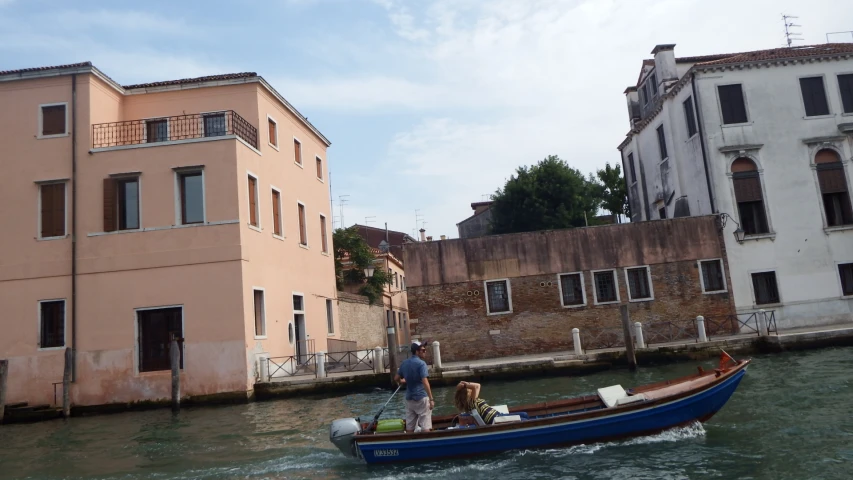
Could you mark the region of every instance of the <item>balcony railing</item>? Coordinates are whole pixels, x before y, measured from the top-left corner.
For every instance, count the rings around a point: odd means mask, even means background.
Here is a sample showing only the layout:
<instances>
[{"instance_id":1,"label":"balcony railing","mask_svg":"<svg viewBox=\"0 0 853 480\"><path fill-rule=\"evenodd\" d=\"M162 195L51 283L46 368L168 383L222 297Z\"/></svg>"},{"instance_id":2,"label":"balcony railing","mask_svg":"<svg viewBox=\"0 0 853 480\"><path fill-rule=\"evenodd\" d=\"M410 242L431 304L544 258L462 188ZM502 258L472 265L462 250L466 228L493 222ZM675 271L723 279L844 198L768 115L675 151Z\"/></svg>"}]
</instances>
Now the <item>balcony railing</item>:
<instances>
[{"instance_id":1,"label":"balcony railing","mask_svg":"<svg viewBox=\"0 0 853 480\"><path fill-rule=\"evenodd\" d=\"M216 137L230 135L236 135L254 148L258 149L258 129L233 111L226 111L155 118L96 124L92 126L93 148L103 148L185 140Z\"/></svg>"}]
</instances>

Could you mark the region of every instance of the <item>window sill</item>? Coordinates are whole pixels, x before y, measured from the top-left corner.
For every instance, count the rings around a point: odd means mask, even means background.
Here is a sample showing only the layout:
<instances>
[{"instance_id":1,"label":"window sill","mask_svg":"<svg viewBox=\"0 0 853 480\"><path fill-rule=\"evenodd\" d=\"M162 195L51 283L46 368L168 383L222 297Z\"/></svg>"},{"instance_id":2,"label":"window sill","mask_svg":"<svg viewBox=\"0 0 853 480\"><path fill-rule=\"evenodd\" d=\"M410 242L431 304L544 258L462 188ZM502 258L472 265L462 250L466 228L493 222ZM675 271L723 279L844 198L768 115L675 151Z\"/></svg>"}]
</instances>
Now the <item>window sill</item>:
<instances>
[{"instance_id":1,"label":"window sill","mask_svg":"<svg viewBox=\"0 0 853 480\"><path fill-rule=\"evenodd\" d=\"M137 372L136 377L143 377L166 376L171 376L171 370L159 370L157 371L153 371ZM179 370L182 374L184 370L183 368Z\"/></svg>"},{"instance_id":2,"label":"window sill","mask_svg":"<svg viewBox=\"0 0 853 480\"><path fill-rule=\"evenodd\" d=\"M739 123L725 124L721 124L721 128L734 128L747 126L751 126L755 123L752 121L748 121L750 122Z\"/></svg>"},{"instance_id":3,"label":"window sill","mask_svg":"<svg viewBox=\"0 0 853 480\"><path fill-rule=\"evenodd\" d=\"M564 308L581 308L586 307L586 303L582 303L584 304L570 305L561 305L563 309Z\"/></svg>"},{"instance_id":4,"label":"window sill","mask_svg":"<svg viewBox=\"0 0 853 480\"><path fill-rule=\"evenodd\" d=\"M277 151L280 151L279 147L273 144L268 142L268 145Z\"/></svg>"},{"instance_id":5,"label":"window sill","mask_svg":"<svg viewBox=\"0 0 853 480\"><path fill-rule=\"evenodd\" d=\"M826 227L825 226L824 231L828 236L829 233L842 231L846 231L853 230L853 225L843 225L841 226Z\"/></svg>"},{"instance_id":6,"label":"window sill","mask_svg":"<svg viewBox=\"0 0 853 480\"><path fill-rule=\"evenodd\" d=\"M636 299L629 299L629 303L638 303L654 301L654 297L646 297L648 298Z\"/></svg>"},{"instance_id":7,"label":"window sill","mask_svg":"<svg viewBox=\"0 0 853 480\"><path fill-rule=\"evenodd\" d=\"M325 181L321 178L318 177L317 180L319 182L325 184Z\"/></svg>"},{"instance_id":8,"label":"window sill","mask_svg":"<svg viewBox=\"0 0 853 480\"><path fill-rule=\"evenodd\" d=\"M716 291L703 291L703 294L708 295L719 294L723 294L728 293L728 290L720 290Z\"/></svg>"},{"instance_id":9,"label":"window sill","mask_svg":"<svg viewBox=\"0 0 853 480\"><path fill-rule=\"evenodd\" d=\"M287 238L279 235L273 234L272 235L273 238L278 240L283 241Z\"/></svg>"},{"instance_id":10,"label":"window sill","mask_svg":"<svg viewBox=\"0 0 853 480\"><path fill-rule=\"evenodd\" d=\"M262 232L262 228L255 226L251 224L247 224L248 228L252 230L254 230L258 232Z\"/></svg>"},{"instance_id":11,"label":"window sill","mask_svg":"<svg viewBox=\"0 0 853 480\"><path fill-rule=\"evenodd\" d=\"M329 257L330 255L330 253L328 252L321 252L322 255Z\"/></svg>"},{"instance_id":12,"label":"window sill","mask_svg":"<svg viewBox=\"0 0 853 480\"><path fill-rule=\"evenodd\" d=\"M594 302L595 307L596 306L605 305L611 305L620 303L619 299L614 301L600 302Z\"/></svg>"},{"instance_id":13,"label":"window sill","mask_svg":"<svg viewBox=\"0 0 853 480\"><path fill-rule=\"evenodd\" d=\"M513 313L511 310L510 311L496 312L487 313L487 316L504 315L510 314Z\"/></svg>"},{"instance_id":14,"label":"window sill","mask_svg":"<svg viewBox=\"0 0 853 480\"><path fill-rule=\"evenodd\" d=\"M260 336L255 335L254 338L256 340L265 340L269 338L266 335Z\"/></svg>"},{"instance_id":15,"label":"window sill","mask_svg":"<svg viewBox=\"0 0 853 480\"><path fill-rule=\"evenodd\" d=\"M67 234L62 236L46 237L39 237L38 236L37 241L46 241L59 240L69 238L69 234L68 236Z\"/></svg>"},{"instance_id":16,"label":"window sill","mask_svg":"<svg viewBox=\"0 0 853 480\"><path fill-rule=\"evenodd\" d=\"M698 137L698 133L699 132L695 133L686 140L685 143L689 142Z\"/></svg>"},{"instance_id":17,"label":"window sill","mask_svg":"<svg viewBox=\"0 0 853 480\"><path fill-rule=\"evenodd\" d=\"M783 303L779 302L780 303L759 304L754 304L753 309L763 309L772 308L783 307Z\"/></svg>"},{"instance_id":18,"label":"window sill","mask_svg":"<svg viewBox=\"0 0 853 480\"><path fill-rule=\"evenodd\" d=\"M56 351L65 350L66 346L62 345L64 346L52 347L47 347L43 348L39 347L38 346L37 351L43 352L41 351Z\"/></svg>"},{"instance_id":19,"label":"window sill","mask_svg":"<svg viewBox=\"0 0 853 480\"><path fill-rule=\"evenodd\" d=\"M70 136L70 133L62 133L64 134L44 135L37 135L37 139L44 139L61 138Z\"/></svg>"},{"instance_id":20,"label":"window sill","mask_svg":"<svg viewBox=\"0 0 853 480\"><path fill-rule=\"evenodd\" d=\"M807 116L801 117L805 120L827 119L831 118L835 118L835 114L823 114L825 115Z\"/></svg>"},{"instance_id":21,"label":"window sill","mask_svg":"<svg viewBox=\"0 0 853 480\"><path fill-rule=\"evenodd\" d=\"M745 242L751 240L759 240L766 239L775 240L776 235L775 231L771 233L759 234L745 236L744 241Z\"/></svg>"},{"instance_id":22,"label":"window sill","mask_svg":"<svg viewBox=\"0 0 853 480\"><path fill-rule=\"evenodd\" d=\"M295 161L294 162L295 166L296 165L300 168L304 169L304 167L303 163L302 163Z\"/></svg>"},{"instance_id":23,"label":"window sill","mask_svg":"<svg viewBox=\"0 0 853 480\"><path fill-rule=\"evenodd\" d=\"M299 244L298 244L300 248L302 248L306 250L310 250L309 246L307 244L303 244L301 243Z\"/></svg>"},{"instance_id":24,"label":"window sill","mask_svg":"<svg viewBox=\"0 0 853 480\"><path fill-rule=\"evenodd\" d=\"M853 112L844 112L846 113L842 113L841 116L853 116Z\"/></svg>"},{"instance_id":25,"label":"window sill","mask_svg":"<svg viewBox=\"0 0 853 480\"><path fill-rule=\"evenodd\" d=\"M333 333L329 333L328 335L327 333L327 337L332 338L330 337L334 337L337 335Z\"/></svg>"}]
</instances>

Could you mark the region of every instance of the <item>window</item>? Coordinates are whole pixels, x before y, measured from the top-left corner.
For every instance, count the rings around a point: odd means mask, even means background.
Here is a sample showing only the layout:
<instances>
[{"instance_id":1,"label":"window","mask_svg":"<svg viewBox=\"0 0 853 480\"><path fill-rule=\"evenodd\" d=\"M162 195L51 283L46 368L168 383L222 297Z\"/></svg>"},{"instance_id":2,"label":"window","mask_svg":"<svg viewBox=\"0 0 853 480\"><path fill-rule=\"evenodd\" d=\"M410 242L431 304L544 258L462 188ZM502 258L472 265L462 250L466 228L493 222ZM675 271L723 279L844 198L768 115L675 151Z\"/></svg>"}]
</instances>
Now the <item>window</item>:
<instances>
[{"instance_id":1,"label":"window","mask_svg":"<svg viewBox=\"0 0 853 480\"><path fill-rule=\"evenodd\" d=\"M301 142L298 140L294 138L294 162L301 166L302 164L302 157Z\"/></svg>"},{"instance_id":2,"label":"window","mask_svg":"<svg viewBox=\"0 0 853 480\"><path fill-rule=\"evenodd\" d=\"M689 138L697 133L697 129L692 96L687 98L683 103L683 107L685 115L688 137Z\"/></svg>"},{"instance_id":3,"label":"window","mask_svg":"<svg viewBox=\"0 0 853 480\"><path fill-rule=\"evenodd\" d=\"M667 218L666 207L660 207L658 211L660 220L661 219L665 219Z\"/></svg>"},{"instance_id":4,"label":"window","mask_svg":"<svg viewBox=\"0 0 853 480\"><path fill-rule=\"evenodd\" d=\"M138 349L139 353L138 362L139 372L144 372L170 370L170 354L171 342L173 338L179 339L178 344L180 352L180 369L184 366L182 322L182 307L170 307L153 309L137 310L138 338Z\"/></svg>"},{"instance_id":5,"label":"window","mask_svg":"<svg viewBox=\"0 0 853 480\"><path fill-rule=\"evenodd\" d=\"M700 261L700 281L703 293L714 293L726 291L726 282L723 272L722 259Z\"/></svg>"},{"instance_id":6,"label":"window","mask_svg":"<svg viewBox=\"0 0 853 480\"><path fill-rule=\"evenodd\" d=\"M646 105L651 99L651 95L648 82L642 86L642 90L644 98L643 104Z\"/></svg>"},{"instance_id":7,"label":"window","mask_svg":"<svg viewBox=\"0 0 853 480\"><path fill-rule=\"evenodd\" d=\"M253 296L254 317L255 337L262 337L266 336L265 325L265 306L264 291L260 289L253 289Z\"/></svg>"},{"instance_id":8,"label":"window","mask_svg":"<svg viewBox=\"0 0 853 480\"><path fill-rule=\"evenodd\" d=\"M203 175L202 171L195 171L191 172L184 172L178 173L178 180L180 199L180 223L185 225L189 224L204 223L204 204Z\"/></svg>"},{"instance_id":9,"label":"window","mask_svg":"<svg viewBox=\"0 0 853 480\"><path fill-rule=\"evenodd\" d=\"M166 141L169 139L168 128L168 119L157 119L155 120L146 120L145 124L146 128L146 142L149 143Z\"/></svg>"},{"instance_id":10,"label":"window","mask_svg":"<svg viewBox=\"0 0 853 480\"><path fill-rule=\"evenodd\" d=\"M41 105L40 115L41 119L40 132L40 136L64 135L68 133L66 126L66 104L45 105Z\"/></svg>"},{"instance_id":11,"label":"window","mask_svg":"<svg viewBox=\"0 0 853 480\"><path fill-rule=\"evenodd\" d=\"M64 237L66 234L66 196L65 183L40 184L40 238L47 238Z\"/></svg>"},{"instance_id":12,"label":"window","mask_svg":"<svg viewBox=\"0 0 853 480\"><path fill-rule=\"evenodd\" d=\"M814 116L827 115L830 113L824 85L823 77L811 77L807 78L800 78L800 84L806 115L807 116Z\"/></svg>"},{"instance_id":13,"label":"window","mask_svg":"<svg viewBox=\"0 0 853 480\"><path fill-rule=\"evenodd\" d=\"M277 134L277 124L275 120L269 117L268 118L268 126L269 144L276 148L278 147Z\"/></svg>"},{"instance_id":14,"label":"window","mask_svg":"<svg viewBox=\"0 0 853 480\"><path fill-rule=\"evenodd\" d=\"M653 299L653 291L650 279L650 271L647 265L642 267L630 268L626 269L626 275L628 286L629 301L641 301Z\"/></svg>"},{"instance_id":15,"label":"window","mask_svg":"<svg viewBox=\"0 0 853 480\"><path fill-rule=\"evenodd\" d=\"M637 181L633 152L628 155L627 163L628 161L630 175L631 183L635 183Z\"/></svg>"},{"instance_id":16,"label":"window","mask_svg":"<svg viewBox=\"0 0 853 480\"><path fill-rule=\"evenodd\" d=\"M653 98L657 97L658 88L658 84L657 80L656 73L654 70L651 75L651 79L649 83L649 87L651 94Z\"/></svg>"},{"instance_id":17,"label":"window","mask_svg":"<svg viewBox=\"0 0 853 480\"><path fill-rule=\"evenodd\" d=\"M619 301L615 270L607 270L603 271L593 272L594 286L594 299L596 304L609 303L614 303Z\"/></svg>"},{"instance_id":18,"label":"window","mask_svg":"<svg viewBox=\"0 0 853 480\"><path fill-rule=\"evenodd\" d=\"M756 305L775 304L780 302L775 272L770 272L752 273L752 279Z\"/></svg>"},{"instance_id":19,"label":"window","mask_svg":"<svg viewBox=\"0 0 853 480\"><path fill-rule=\"evenodd\" d=\"M668 158L668 154L666 144L664 129L663 125L660 125L657 129L657 134L659 147L660 155L661 160Z\"/></svg>"},{"instance_id":20,"label":"window","mask_svg":"<svg viewBox=\"0 0 853 480\"><path fill-rule=\"evenodd\" d=\"M323 179L323 172L322 159L319 157L315 157L316 161L317 178L322 181Z\"/></svg>"},{"instance_id":21,"label":"window","mask_svg":"<svg viewBox=\"0 0 853 480\"><path fill-rule=\"evenodd\" d=\"M248 179L249 212L249 224L255 227L259 227L259 210L258 199L257 178L249 174Z\"/></svg>"},{"instance_id":22,"label":"window","mask_svg":"<svg viewBox=\"0 0 853 480\"><path fill-rule=\"evenodd\" d=\"M334 324L333 311L333 303L331 299L326 299L326 308L327 320L328 334L335 334Z\"/></svg>"},{"instance_id":23,"label":"window","mask_svg":"<svg viewBox=\"0 0 853 480\"><path fill-rule=\"evenodd\" d=\"M273 225L273 234L277 236L281 237L283 228L282 229L281 208L281 198L280 193L277 189L272 189L272 203Z\"/></svg>"},{"instance_id":24,"label":"window","mask_svg":"<svg viewBox=\"0 0 853 480\"><path fill-rule=\"evenodd\" d=\"M838 75L838 81L842 100L843 110L846 113L853 113L853 74L846 74L842 75Z\"/></svg>"},{"instance_id":25,"label":"window","mask_svg":"<svg viewBox=\"0 0 853 480\"><path fill-rule=\"evenodd\" d=\"M843 165L839 156L835 151L828 149L822 149L815 155L815 161L819 185L823 202L827 227L853 224L853 214Z\"/></svg>"},{"instance_id":26,"label":"window","mask_svg":"<svg viewBox=\"0 0 853 480\"><path fill-rule=\"evenodd\" d=\"M838 264L840 278L842 286L842 296L849 296L853 295L853 263L849 263L845 264Z\"/></svg>"},{"instance_id":27,"label":"window","mask_svg":"<svg viewBox=\"0 0 853 480\"><path fill-rule=\"evenodd\" d=\"M485 282L487 314L511 313L512 309L511 304L509 281L504 279L504 280L491 281Z\"/></svg>"},{"instance_id":28,"label":"window","mask_svg":"<svg viewBox=\"0 0 853 480\"><path fill-rule=\"evenodd\" d=\"M391 312L390 310L386 310L386 327L388 327L392 326L391 319Z\"/></svg>"},{"instance_id":29,"label":"window","mask_svg":"<svg viewBox=\"0 0 853 480\"><path fill-rule=\"evenodd\" d=\"M226 135L227 131L226 117L224 113L216 113L214 114L207 114L203 115L203 128L204 136L207 137L221 136Z\"/></svg>"},{"instance_id":30,"label":"window","mask_svg":"<svg viewBox=\"0 0 853 480\"><path fill-rule=\"evenodd\" d=\"M571 273L567 274L562 274L558 275L558 283L561 299L561 305L564 307L577 306L581 306L586 304L585 294L583 282L583 278L581 273Z\"/></svg>"},{"instance_id":31,"label":"window","mask_svg":"<svg viewBox=\"0 0 853 480\"><path fill-rule=\"evenodd\" d=\"M40 320L39 329L39 348L43 349L50 348L57 348L65 346L65 300L51 300L49 301L39 301L39 311Z\"/></svg>"},{"instance_id":32,"label":"window","mask_svg":"<svg viewBox=\"0 0 853 480\"><path fill-rule=\"evenodd\" d=\"M732 124L745 123L748 121L744 98L741 84L728 85L718 86L718 91L722 116L723 124Z\"/></svg>"},{"instance_id":33,"label":"window","mask_svg":"<svg viewBox=\"0 0 853 480\"><path fill-rule=\"evenodd\" d=\"M403 276L401 276L401 284L402 290L406 291L405 277Z\"/></svg>"},{"instance_id":34,"label":"window","mask_svg":"<svg viewBox=\"0 0 853 480\"><path fill-rule=\"evenodd\" d=\"M328 253L328 244L327 231L326 218L324 215L320 215L320 230L321 239L322 253Z\"/></svg>"},{"instance_id":35,"label":"window","mask_svg":"<svg viewBox=\"0 0 853 480\"><path fill-rule=\"evenodd\" d=\"M768 233L769 229L763 199L760 178L755 164L752 160L745 158L739 158L733 162L731 168L735 194L741 225L746 235L752 235Z\"/></svg>"},{"instance_id":36,"label":"window","mask_svg":"<svg viewBox=\"0 0 853 480\"><path fill-rule=\"evenodd\" d=\"M104 179L104 231L127 230L140 229L140 186L138 177L119 177Z\"/></svg>"},{"instance_id":37,"label":"window","mask_svg":"<svg viewBox=\"0 0 853 480\"><path fill-rule=\"evenodd\" d=\"M305 206L301 202L298 206L299 233L299 243L304 246L308 245L307 238L306 222L305 211Z\"/></svg>"}]
</instances>

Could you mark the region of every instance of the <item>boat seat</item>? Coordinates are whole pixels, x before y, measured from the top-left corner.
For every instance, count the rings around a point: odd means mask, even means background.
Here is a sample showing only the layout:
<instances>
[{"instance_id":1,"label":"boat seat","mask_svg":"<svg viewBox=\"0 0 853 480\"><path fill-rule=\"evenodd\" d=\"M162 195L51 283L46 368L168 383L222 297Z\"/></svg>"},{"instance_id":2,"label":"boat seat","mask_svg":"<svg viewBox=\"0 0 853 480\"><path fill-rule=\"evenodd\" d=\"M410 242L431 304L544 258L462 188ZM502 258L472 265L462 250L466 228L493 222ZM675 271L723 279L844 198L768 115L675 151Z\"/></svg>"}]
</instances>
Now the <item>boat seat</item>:
<instances>
[{"instance_id":1,"label":"boat seat","mask_svg":"<svg viewBox=\"0 0 853 480\"><path fill-rule=\"evenodd\" d=\"M470 412L475 421L478 426L483 427L487 425L476 409L472 409Z\"/></svg>"},{"instance_id":2,"label":"boat seat","mask_svg":"<svg viewBox=\"0 0 853 480\"><path fill-rule=\"evenodd\" d=\"M609 408L638 402L647 400L643 394L629 396L620 384L611 386L598 389L598 394L604 404Z\"/></svg>"},{"instance_id":3,"label":"boat seat","mask_svg":"<svg viewBox=\"0 0 853 480\"><path fill-rule=\"evenodd\" d=\"M505 414L509 414L509 411L507 405L496 405L491 407L493 408L500 413Z\"/></svg>"},{"instance_id":4,"label":"boat seat","mask_svg":"<svg viewBox=\"0 0 853 480\"><path fill-rule=\"evenodd\" d=\"M496 416L494 420L494 424L508 423L515 422L519 422L522 420L520 415L506 415L504 416Z\"/></svg>"}]
</instances>

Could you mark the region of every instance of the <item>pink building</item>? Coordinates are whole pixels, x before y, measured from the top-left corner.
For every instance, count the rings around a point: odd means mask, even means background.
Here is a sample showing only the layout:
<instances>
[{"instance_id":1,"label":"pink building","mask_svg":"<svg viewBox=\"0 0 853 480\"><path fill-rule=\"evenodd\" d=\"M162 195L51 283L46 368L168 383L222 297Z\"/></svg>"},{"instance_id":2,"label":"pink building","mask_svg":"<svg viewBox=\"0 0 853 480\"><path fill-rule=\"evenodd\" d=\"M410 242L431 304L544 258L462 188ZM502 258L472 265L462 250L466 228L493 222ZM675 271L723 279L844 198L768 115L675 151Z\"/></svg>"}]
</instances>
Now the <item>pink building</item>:
<instances>
[{"instance_id":1,"label":"pink building","mask_svg":"<svg viewBox=\"0 0 853 480\"><path fill-rule=\"evenodd\" d=\"M172 336L182 338L182 393L196 398L217 394L249 397L260 372L260 358L305 355L326 349L326 338L337 338L338 328L326 149L331 143L258 74L248 73L122 86L88 63L0 72L0 219L0 308L0 359L9 359L8 402L54 403L54 383L62 381L65 348L75 351L72 405L94 405L166 399L171 395L168 348Z\"/></svg>"}]
</instances>

